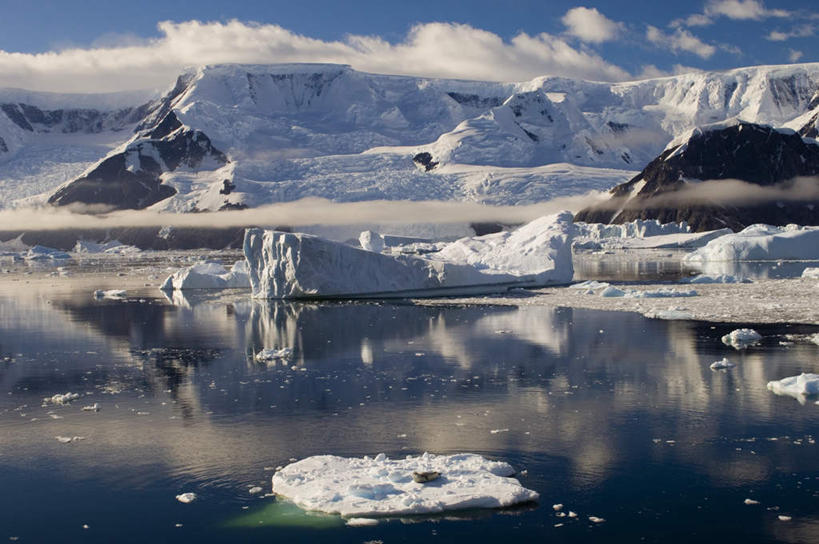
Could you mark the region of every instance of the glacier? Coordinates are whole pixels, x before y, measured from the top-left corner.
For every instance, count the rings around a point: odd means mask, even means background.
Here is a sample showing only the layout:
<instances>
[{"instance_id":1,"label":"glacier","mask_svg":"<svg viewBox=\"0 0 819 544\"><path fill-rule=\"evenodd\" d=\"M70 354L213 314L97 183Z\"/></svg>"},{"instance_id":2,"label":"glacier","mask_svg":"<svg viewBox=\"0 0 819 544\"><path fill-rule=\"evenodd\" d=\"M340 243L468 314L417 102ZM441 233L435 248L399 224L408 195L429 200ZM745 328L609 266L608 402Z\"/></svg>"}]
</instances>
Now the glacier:
<instances>
[{"instance_id":1,"label":"glacier","mask_svg":"<svg viewBox=\"0 0 819 544\"><path fill-rule=\"evenodd\" d=\"M569 283L573 275L571 242L575 229L570 211L536 219L513 231L507 231L476 237L463 238L447 244L439 252L427 254L424 258L405 255L391 256L304 234L254 228L245 231L244 252L248 267L253 296L257 298L279 299L300 298L397 298L502 292L515 287L533 287Z\"/></svg>"}]
</instances>

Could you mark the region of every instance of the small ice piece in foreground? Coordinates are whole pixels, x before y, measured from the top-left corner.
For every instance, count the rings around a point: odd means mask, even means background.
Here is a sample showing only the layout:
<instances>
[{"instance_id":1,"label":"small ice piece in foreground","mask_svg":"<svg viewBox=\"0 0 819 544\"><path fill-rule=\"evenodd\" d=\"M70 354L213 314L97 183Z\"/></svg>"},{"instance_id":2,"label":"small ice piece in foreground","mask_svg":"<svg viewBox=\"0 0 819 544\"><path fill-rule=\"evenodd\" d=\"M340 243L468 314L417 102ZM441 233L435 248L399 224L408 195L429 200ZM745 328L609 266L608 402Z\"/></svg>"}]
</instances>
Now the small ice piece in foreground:
<instances>
[{"instance_id":1,"label":"small ice piece in foreground","mask_svg":"<svg viewBox=\"0 0 819 544\"><path fill-rule=\"evenodd\" d=\"M806 396L819 394L819 374L813 374L803 373L798 376L793 376L781 379L782 380L768 382L767 387L769 390L778 395L792 396L804 404Z\"/></svg>"},{"instance_id":2,"label":"small ice piece in foreground","mask_svg":"<svg viewBox=\"0 0 819 544\"><path fill-rule=\"evenodd\" d=\"M56 394L51 397L47 397L43 399L44 403L47 404L49 403L59 405L67 404L74 400L78 399L80 395L75 393L68 392L63 394Z\"/></svg>"},{"instance_id":3,"label":"small ice piece in foreground","mask_svg":"<svg viewBox=\"0 0 819 544\"><path fill-rule=\"evenodd\" d=\"M735 366L735 364L731 362L726 358L721 359L723 360L713 362L710 366L710 369L713 370L727 369Z\"/></svg>"},{"instance_id":4,"label":"small ice piece in foreground","mask_svg":"<svg viewBox=\"0 0 819 544\"><path fill-rule=\"evenodd\" d=\"M182 503L188 504L192 502L197 499L197 495L192 492L187 492L176 496L176 500Z\"/></svg>"},{"instance_id":5,"label":"small ice piece in foreground","mask_svg":"<svg viewBox=\"0 0 819 544\"><path fill-rule=\"evenodd\" d=\"M392 459L385 457L346 458L328 455L314 456L288 465L272 477L273 492L292 501L303 509L341 515L345 517L371 517L438 513L453 510L480 508L499 508L537 500L539 496L537 492L525 488L513 477L515 469L507 463L489 460L474 454L436 455L426 453L420 456ZM412 472L440 472L440 478L430 485L420 485L410 478Z\"/></svg>"},{"instance_id":6,"label":"small ice piece in foreground","mask_svg":"<svg viewBox=\"0 0 819 544\"><path fill-rule=\"evenodd\" d=\"M752 329L742 328L744 329L737 329L728 334L723 336L721 340L724 344L732 347L738 350L744 349L748 347L756 344L762 339L762 335Z\"/></svg>"},{"instance_id":7,"label":"small ice piece in foreground","mask_svg":"<svg viewBox=\"0 0 819 544\"><path fill-rule=\"evenodd\" d=\"M560 503L558 504L554 504L552 507L554 511L560 511L563 509L564 505Z\"/></svg>"},{"instance_id":8,"label":"small ice piece in foreground","mask_svg":"<svg viewBox=\"0 0 819 544\"><path fill-rule=\"evenodd\" d=\"M356 517L354 518L349 518L346 523L347 526L354 527L376 526L379 522L377 519Z\"/></svg>"},{"instance_id":9,"label":"small ice piece in foreground","mask_svg":"<svg viewBox=\"0 0 819 544\"><path fill-rule=\"evenodd\" d=\"M257 494L262 492L263 490L263 488L259 486L253 486L247 491L251 494Z\"/></svg>"},{"instance_id":10,"label":"small ice piece in foreground","mask_svg":"<svg viewBox=\"0 0 819 544\"><path fill-rule=\"evenodd\" d=\"M627 292L610 285L604 289L600 292L600 296L605 298L609 298L624 297Z\"/></svg>"},{"instance_id":11,"label":"small ice piece in foreground","mask_svg":"<svg viewBox=\"0 0 819 544\"><path fill-rule=\"evenodd\" d=\"M97 412L101 409L99 403L95 403L92 405L84 406L81 411L86 411L91 412L89 411Z\"/></svg>"},{"instance_id":12,"label":"small ice piece in foreground","mask_svg":"<svg viewBox=\"0 0 819 544\"><path fill-rule=\"evenodd\" d=\"M66 436L55 436L55 439L61 443L65 444L85 440L85 437L79 436L68 437Z\"/></svg>"},{"instance_id":13,"label":"small ice piece in foreground","mask_svg":"<svg viewBox=\"0 0 819 544\"><path fill-rule=\"evenodd\" d=\"M747 505L756 505L760 504L759 501L754 500L749 498L747 498L744 500L744 504Z\"/></svg>"},{"instance_id":14,"label":"small ice piece in foreground","mask_svg":"<svg viewBox=\"0 0 819 544\"><path fill-rule=\"evenodd\" d=\"M792 517L791 516L783 515L778 515L778 519L781 521L791 521L792 519Z\"/></svg>"},{"instance_id":15,"label":"small ice piece in foreground","mask_svg":"<svg viewBox=\"0 0 819 544\"><path fill-rule=\"evenodd\" d=\"M590 521L594 523L603 523L605 520L606 519L595 516L590 516L588 517L589 521Z\"/></svg>"},{"instance_id":16,"label":"small ice piece in foreground","mask_svg":"<svg viewBox=\"0 0 819 544\"><path fill-rule=\"evenodd\" d=\"M293 352L293 348L286 348L278 349L272 348L270 349L264 349L256 354L255 358L257 362L264 362L287 359L291 359Z\"/></svg>"}]
</instances>

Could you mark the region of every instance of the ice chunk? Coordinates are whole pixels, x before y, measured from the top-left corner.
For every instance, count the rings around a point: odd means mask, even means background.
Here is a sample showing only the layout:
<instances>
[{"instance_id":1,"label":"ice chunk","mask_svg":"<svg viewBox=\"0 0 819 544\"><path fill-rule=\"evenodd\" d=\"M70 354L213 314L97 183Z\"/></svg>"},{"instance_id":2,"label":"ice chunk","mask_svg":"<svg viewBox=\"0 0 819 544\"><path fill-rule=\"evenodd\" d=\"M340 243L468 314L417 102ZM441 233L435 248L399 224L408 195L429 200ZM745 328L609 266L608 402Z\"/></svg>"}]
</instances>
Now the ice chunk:
<instances>
[{"instance_id":1,"label":"ice chunk","mask_svg":"<svg viewBox=\"0 0 819 544\"><path fill-rule=\"evenodd\" d=\"M798 376L793 376L781 379L782 380L768 382L767 387L769 390L778 395L782 395L791 396L804 403L806 396L815 395L819 394L819 374L802 373Z\"/></svg>"},{"instance_id":2,"label":"ice chunk","mask_svg":"<svg viewBox=\"0 0 819 544\"><path fill-rule=\"evenodd\" d=\"M661 288L654 290L648 290L644 291L631 289L619 289L612 286L607 286L600 294L601 297L612 298L620 297L625 298L670 298L691 297L699 295L695 290L679 291L668 288Z\"/></svg>"},{"instance_id":3,"label":"ice chunk","mask_svg":"<svg viewBox=\"0 0 819 544\"><path fill-rule=\"evenodd\" d=\"M207 262L201 262L176 272L169 276L159 288L164 291L176 290L207 289L246 288L250 286L246 261L241 260L235 262L229 271L221 263Z\"/></svg>"},{"instance_id":4,"label":"ice chunk","mask_svg":"<svg viewBox=\"0 0 819 544\"><path fill-rule=\"evenodd\" d=\"M256 354L255 359L259 362L264 362L288 359L292 357L293 352L292 348L286 348L278 349L273 348L269 349L264 349Z\"/></svg>"},{"instance_id":5,"label":"ice chunk","mask_svg":"<svg viewBox=\"0 0 819 544\"><path fill-rule=\"evenodd\" d=\"M69 254L60 250L37 245L35 245L23 254L23 258L27 260L41 261L48 260L62 260L72 258Z\"/></svg>"},{"instance_id":6,"label":"ice chunk","mask_svg":"<svg viewBox=\"0 0 819 544\"><path fill-rule=\"evenodd\" d=\"M94 297L98 299L104 299L102 298L113 299L119 299L124 298L127 294L127 290L117 289L112 289L110 290L98 290L94 291Z\"/></svg>"},{"instance_id":7,"label":"ice chunk","mask_svg":"<svg viewBox=\"0 0 819 544\"><path fill-rule=\"evenodd\" d=\"M742 328L744 329L737 329L728 334L723 336L721 340L723 343L736 349L740 350L756 344L763 338L759 333L752 329Z\"/></svg>"},{"instance_id":8,"label":"ice chunk","mask_svg":"<svg viewBox=\"0 0 819 544\"><path fill-rule=\"evenodd\" d=\"M479 508L497 508L537 500L539 496L536 492L525 488L512 476L516 471L507 463L489 460L473 454L439 455L425 454L421 456L392 460L386 457L345 458L327 455L310 457L287 466L272 477L273 491L307 510L336 514L348 517L370 517L437 513L452 510ZM438 471L441 477L428 484L415 483L410 477L396 478L395 473L410 475L414 472L425 472Z\"/></svg>"},{"instance_id":9,"label":"ice chunk","mask_svg":"<svg viewBox=\"0 0 819 544\"><path fill-rule=\"evenodd\" d=\"M192 492L187 492L176 496L176 500L183 503L187 504L192 502L197 499L197 495Z\"/></svg>"},{"instance_id":10,"label":"ice chunk","mask_svg":"<svg viewBox=\"0 0 819 544\"><path fill-rule=\"evenodd\" d=\"M723 284L746 283L752 283L752 280L742 277L725 274L715 275L701 274L680 280L680 283L691 284Z\"/></svg>"},{"instance_id":11,"label":"ice chunk","mask_svg":"<svg viewBox=\"0 0 819 544\"><path fill-rule=\"evenodd\" d=\"M142 252L139 248L121 243L117 240L113 240L108 242L100 243L84 240L78 240L75 244L72 252L83 254L112 254L127 255Z\"/></svg>"},{"instance_id":12,"label":"ice chunk","mask_svg":"<svg viewBox=\"0 0 819 544\"><path fill-rule=\"evenodd\" d=\"M59 405L67 404L74 400L78 399L81 395L74 393L69 392L62 394L56 394L51 397L47 397L43 399L45 405L49 403Z\"/></svg>"},{"instance_id":13,"label":"ice chunk","mask_svg":"<svg viewBox=\"0 0 819 544\"><path fill-rule=\"evenodd\" d=\"M710 369L713 370L727 369L735 366L735 364L731 362L726 358L721 359L723 360L713 362L710 366Z\"/></svg>"},{"instance_id":14,"label":"ice chunk","mask_svg":"<svg viewBox=\"0 0 819 544\"><path fill-rule=\"evenodd\" d=\"M819 279L819 267L809 267L803 271L801 276L802 278Z\"/></svg>"},{"instance_id":15,"label":"ice chunk","mask_svg":"<svg viewBox=\"0 0 819 544\"><path fill-rule=\"evenodd\" d=\"M364 250L375 252L381 252L385 246L384 238L379 234L370 230L366 230L361 233L359 237L359 243Z\"/></svg>"},{"instance_id":16,"label":"ice chunk","mask_svg":"<svg viewBox=\"0 0 819 544\"><path fill-rule=\"evenodd\" d=\"M794 225L779 227L758 224L750 226L738 233L725 235L713 240L703 247L686 256L684 260L691 263L700 263L714 261L782 260L819 260L819 227L798 227Z\"/></svg>"},{"instance_id":17,"label":"ice chunk","mask_svg":"<svg viewBox=\"0 0 819 544\"><path fill-rule=\"evenodd\" d=\"M461 239L446 245L438 252L422 258L404 255L394 256L371 252L307 235L249 228L245 233L244 250L250 269L250 280L255 298L383 298L499 292L515 287L533 287L570 282L573 274L570 242L574 232L571 213L564 212L536 220L514 231Z\"/></svg>"},{"instance_id":18,"label":"ice chunk","mask_svg":"<svg viewBox=\"0 0 819 544\"><path fill-rule=\"evenodd\" d=\"M377 519L369 518L359 518L350 518L346 521L346 525L352 527L376 526L379 522Z\"/></svg>"}]
</instances>

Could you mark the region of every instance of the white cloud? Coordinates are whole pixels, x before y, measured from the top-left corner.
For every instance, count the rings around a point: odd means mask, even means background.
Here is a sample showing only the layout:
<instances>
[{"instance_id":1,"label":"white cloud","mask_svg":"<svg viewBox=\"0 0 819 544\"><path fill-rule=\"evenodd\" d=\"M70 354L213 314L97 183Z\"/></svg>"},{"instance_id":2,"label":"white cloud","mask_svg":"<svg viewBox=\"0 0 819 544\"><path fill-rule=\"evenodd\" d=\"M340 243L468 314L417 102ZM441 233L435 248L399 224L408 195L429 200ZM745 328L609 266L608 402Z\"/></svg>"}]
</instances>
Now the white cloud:
<instances>
[{"instance_id":1,"label":"white cloud","mask_svg":"<svg viewBox=\"0 0 819 544\"><path fill-rule=\"evenodd\" d=\"M796 50L792 49L789 49L789 54L788 58L791 63L795 63L797 62L803 57L804 53L801 51Z\"/></svg>"},{"instance_id":2,"label":"white cloud","mask_svg":"<svg viewBox=\"0 0 819 544\"><path fill-rule=\"evenodd\" d=\"M669 25L670 27L675 28L686 26L687 27L707 26L713 24L713 19L703 14L693 14L685 18L673 20Z\"/></svg>"},{"instance_id":3,"label":"white cloud","mask_svg":"<svg viewBox=\"0 0 819 544\"><path fill-rule=\"evenodd\" d=\"M616 39L622 30L622 24L611 20L594 8L576 7L567 11L561 20L567 29L566 33L576 37L585 42L600 43Z\"/></svg>"},{"instance_id":4,"label":"white cloud","mask_svg":"<svg viewBox=\"0 0 819 544\"><path fill-rule=\"evenodd\" d=\"M675 53L678 53L682 51L692 53L704 59L708 59L716 52L717 48L704 42L692 34L688 30L681 28L677 28L672 34L666 34L656 27L649 25L647 28L646 39L657 46L669 49Z\"/></svg>"},{"instance_id":5,"label":"white cloud","mask_svg":"<svg viewBox=\"0 0 819 544\"><path fill-rule=\"evenodd\" d=\"M789 31L785 32L779 31L771 31L766 37L767 40L772 41L786 41L792 38L812 37L816 33L816 29L813 25L807 24L795 27Z\"/></svg>"},{"instance_id":6,"label":"white cloud","mask_svg":"<svg viewBox=\"0 0 819 544\"><path fill-rule=\"evenodd\" d=\"M691 73L702 72L702 70L698 68L677 64L673 65L671 71L662 70L654 65L650 64L648 65L644 65L640 73L637 77L637 79L650 79L673 76L682 74Z\"/></svg>"},{"instance_id":7,"label":"white cloud","mask_svg":"<svg viewBox=\"0 0 819 544\"><path fill-rule=\"evenodd\" d=\"M494 33L461 24L433 23L415 25L400 43L392 44L378 37L353 35L341 41L324 41L296 34L277 25L246 23L234 20L226 23L190 21L180 23L162 22L158 24L160 38L141 41L131 36L121 44L87 48L76 48L37 54L0 51L0 86L59 91L109 91L166 86L185 66L221 63L323 62L349 64L358 70L382 73L504 81L529 79L542 75L556 75L579 78L613 81L629 79L628 72L591 52L574 48L562 38L544 33L533 35L521 33L506 42Z\"/></svg>"},{"instance_id":8,"label":"white cloud","mask_svg":"<svg viewBox=\"0 0 819 544\"><path fill-rule=\"evenodd\" d=\"M779 9L767 9L762 2L755 0L709 0L705 7L704 14L709 17L723 16L731 19L740 20L759 20L771 17L786 17L790 15L790 11Z\"/></svg>"}]
</instances>

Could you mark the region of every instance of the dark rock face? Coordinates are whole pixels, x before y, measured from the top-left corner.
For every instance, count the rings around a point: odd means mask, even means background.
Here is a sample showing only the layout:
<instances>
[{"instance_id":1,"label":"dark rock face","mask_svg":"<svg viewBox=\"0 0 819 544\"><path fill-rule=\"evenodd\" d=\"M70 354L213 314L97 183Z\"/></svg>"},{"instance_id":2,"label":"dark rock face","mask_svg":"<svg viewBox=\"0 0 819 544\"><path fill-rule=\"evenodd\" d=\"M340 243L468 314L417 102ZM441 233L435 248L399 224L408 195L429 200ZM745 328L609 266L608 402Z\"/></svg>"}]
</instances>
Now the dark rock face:
<instances>
[{"instance_id":1,"label":"dark rock face","mask_svg":"<svg viewBox=\"0 0 819 544\"><path fill-rule=\"evenodd\" d=\"M436 167L439 163L436 161L434 161L432 155L428 152L422 152L417 154L413 158L413 162L420 165L424 167L425 171L430 171Z\"/></svg>"},{"instance_id":2,"label":"dark rock face","mask_svg":"<svg viewBox=\"0 0 819 544\"><path fill-rule=\"evenodd\" d=\"M684 188L687 194L696 197L698 188L685 180L739 180L760 186L786 190L792 187L794 178L819 175L819 146L807 143L796 133L781 132L766 126L740 122L734 125L695 132L685 144L666 150L633 179L612 189L610 201L602 205L582 210L575 217L576 221L611 223L622 223L638 219L656 219L662 222L687 221L694 231L702 231L728 227L738 231L752 223L784 224L793 223L819 225L819 201L772 200L742 204L738 194L735 205L708 201L706 197L687 200L673 197ZM641 182L644 186L635 192Z\"/></svg>"},{"instance_id":3,"label":"dark rock face","mask_svg":"<svg viewBox=\"0 0 819 544\"><path fill-rule=\"evenodd\" d=\"M8 152L8 149L7 145L2 137L0 137L0 152Z\"/></svg>"},{"instance_id":4,"label":"dark rock face","mask_svg":"<svg viewBox=\"0 0 819 544\"><path fill-rule=\"evenodd\" d=\"M5 103L0 105L0 110L16 125L25 131L42 133L59 132L68 134L79 133L98 133L104 130L120 130L140 120L144 116L149 105L112 111L103 111L91 109L67 109L43 110L35 106L23 103Z\"/></svg>"},{"instance_id":5,"label":"dark rock face","mask_svg":"<svg viewBox=\"0 0 819 544\"><path fill-rule=\"evenodd\" d=\"M196 168L207 158L221 164L227 163L227 158L222 152L213 147L209 139L204 133L184 127L171 111L166 117L144 135L144 139L138 138L128 145L124 152L107 157L85 176L65 185L49 198L49 203L58 206L74 204L96 204L115 209L142 209L173 195L177 192L173 188L161 184L160 176L164 172L175 170L181 166Z\"/></svg>"},{"instance_id":6,"label":"dark rock face","mask_svg":"<svg viewBox=\"0 0 819 544\"><path fill-rule=\"evenodd\" d=\"M454 92L448 92L447 95L460 104L466 106L485 109L499 106L503 103L503 99L499 97L495 97L483 98L476 94L470 94Z\"/></svg>"}]
</instances>

